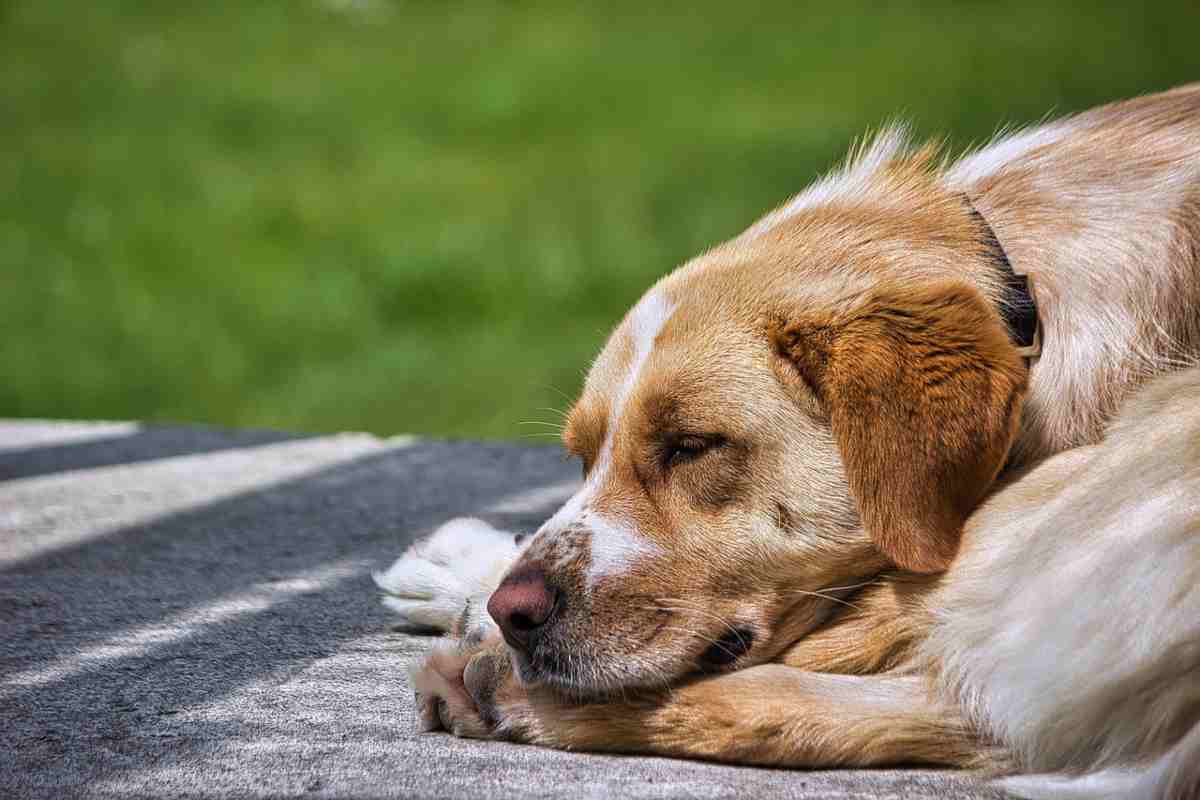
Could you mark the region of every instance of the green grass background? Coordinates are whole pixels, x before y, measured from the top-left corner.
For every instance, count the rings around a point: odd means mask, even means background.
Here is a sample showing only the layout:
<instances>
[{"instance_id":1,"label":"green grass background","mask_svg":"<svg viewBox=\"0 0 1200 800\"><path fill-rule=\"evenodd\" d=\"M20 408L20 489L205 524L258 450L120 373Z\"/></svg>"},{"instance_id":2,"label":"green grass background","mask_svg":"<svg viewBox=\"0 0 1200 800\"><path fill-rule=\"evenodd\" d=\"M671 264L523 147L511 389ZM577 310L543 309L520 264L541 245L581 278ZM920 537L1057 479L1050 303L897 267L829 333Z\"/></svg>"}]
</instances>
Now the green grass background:
<instances>
[{"instance_id":1,"label":"green grass background","mask_svg":"<svg viewBox=\"0 0 1200 800\"><path fill-rule=\"evenodd\" d=\"M828 167L865 128L902 114L923 134L948 133L957 146L987 138L1002 122L1019 122L1200 78L1200 14L1195 3L872 3L445 3L352 0L172 3L155 1L0 0L0 416L173 420L324 431L341 429L513 438L543 430L520 422L551 419L578 388L583 371L611 325L650 282L674 265L740 229Z\"/></svg>"}]
</instances>

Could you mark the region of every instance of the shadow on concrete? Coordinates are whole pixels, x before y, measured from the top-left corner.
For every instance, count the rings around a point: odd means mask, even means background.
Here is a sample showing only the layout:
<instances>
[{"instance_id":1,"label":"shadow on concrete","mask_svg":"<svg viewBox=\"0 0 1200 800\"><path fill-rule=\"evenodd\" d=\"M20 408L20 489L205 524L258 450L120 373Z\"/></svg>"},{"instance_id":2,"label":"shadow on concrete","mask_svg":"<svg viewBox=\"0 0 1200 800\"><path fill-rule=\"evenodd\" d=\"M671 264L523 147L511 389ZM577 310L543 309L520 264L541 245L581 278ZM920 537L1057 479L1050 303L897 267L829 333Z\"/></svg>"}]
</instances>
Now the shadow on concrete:
<instances>
[{"instance_id":1,"label":"shadow on concrete","mask_svg":"<svg viewBox=\"0 0 1200 800\"><path fill-rule=\"evenodd\" d=\"M0 760L8 761L0 785L3 796L51 796L143 769L204 759L225 737L246 735L204 722L173 723L174 716L227 695L264 676L295 673L356 639L386 630L392 621L381 607L368 573L387 566L409 543L451 517L472 513L517 528L533 528L554 510L555 502L491 515L486 510L504 498L576 477L556 449L420 440L400 449L384 449L296 480L155 519L0 569ZM145 460L159 454L248 446L240 434L223 443L152 430L126 458ZM23 474L116 462L100 442L57 448ZM324 578L295 589L295 575L318 575L330 565L342 565ZM390 736L408 735L412 720L398 719ZM402 681L402 665L397 663L395 681Z\"/></svg>"}]
</instances>

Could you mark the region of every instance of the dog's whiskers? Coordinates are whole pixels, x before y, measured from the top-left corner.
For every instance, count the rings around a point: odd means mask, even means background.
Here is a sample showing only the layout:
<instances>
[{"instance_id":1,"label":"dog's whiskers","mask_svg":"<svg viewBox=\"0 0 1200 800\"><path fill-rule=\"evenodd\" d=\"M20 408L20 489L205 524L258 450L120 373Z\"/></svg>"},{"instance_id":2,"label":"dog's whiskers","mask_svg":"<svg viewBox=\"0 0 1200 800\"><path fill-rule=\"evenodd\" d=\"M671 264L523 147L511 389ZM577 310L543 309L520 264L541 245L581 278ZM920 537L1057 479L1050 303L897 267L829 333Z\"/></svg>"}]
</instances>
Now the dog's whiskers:
<instances>
[{"instance_id":1,"label":"dog's whiskers","mask_svg":"<svg viewBox=\"0 0 1200 800\"><path fill-rule=\"evenodd\" d=\"M815 591L796 589L792 589L789 593L815 597L839 604L861 612L863 609L859 606L851 602L838 597L824 594L820 591Z\"/></svg>"},{"instance_id":2,"label":"dog's whiskers","mask_svg":"<svg viewBox=\"0 0 1200 800\"><path fill-rule=\"evenodd\" d=\"M702 615L714 620L724 626L738 639L740 643L744 644L743 637L741 633L732 623L720 616L708 610L687 605L688 601L682 598L671 598L654 598L654 602L664 604L652 610L682 613L689 613ZM669 603L684 604L680 607L667 605Z\"/></svg>"},{"instance_id":3,"label":"dog's whiskers","mask_svg":"<svg viewBox=\"0 0 1200 800\"><path fill-rule=\"evenodd\" d=\"M740 654L730 649L720 641L712 638L699 632L684 628L670 626L666 626L663 630L670 630L688 635L702 640L707 642L721 650L733 658L737 658Z\"/></svg>"},{"instance_id":4,"label":"dog's whiskers","mask_svg":"<svg viewBox=\"0 0 1200 800\"><path fill-rule=\"evenodd\" d=\"M573 398L568 393L553 385L549 384L543 384L542 387L548 389L561 397L569 404L573 403ZM565 411L560 412L565 416L568 413Z\"/></svg>"},{"instance_id":5,"label":"dog's whiskers","mask_svg":"<svg viewBox=\"0 0 1200 800\"><path fill-rule=\"evenodd\" d=\"M560 431L564 429L565 425L558 422L535 420L524 420L518 422L518 425L535 425L547 427Z\"/></svg>"},{"instance_id":6,"label":"dog's whiskers","mask_svg":"<svg viewBox=\"0 0 1200 800\"><path fill-rule=\"evenodd\" d=\"M541 407L536 410L554 413L560 420L564 420L569 416L569 411L550 407Z\"/></svg>"},{"instance_id":7,"label":"dog's whiskers","mask_svg":"<svg viewBox=\"0 0 1200 800\"><path fill-rule=\"evenodd\" d=\"M876 576L869 580L853 584L848 584L844 586L834 586L824 587L819 591L845 591L862 588L874 585L881 585L883 582Z\"/></svg>"}]
</instances>

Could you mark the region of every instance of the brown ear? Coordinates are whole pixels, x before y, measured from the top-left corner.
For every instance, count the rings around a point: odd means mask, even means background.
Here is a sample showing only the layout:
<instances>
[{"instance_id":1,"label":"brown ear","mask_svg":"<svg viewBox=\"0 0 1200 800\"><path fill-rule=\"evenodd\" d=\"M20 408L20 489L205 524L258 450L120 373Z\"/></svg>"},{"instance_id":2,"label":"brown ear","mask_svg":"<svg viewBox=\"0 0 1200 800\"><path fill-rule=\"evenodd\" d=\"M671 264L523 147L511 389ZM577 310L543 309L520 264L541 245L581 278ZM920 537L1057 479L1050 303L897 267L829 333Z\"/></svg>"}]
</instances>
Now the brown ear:
<instances>
[{"instance_id":1,"label":"brown ear","mask_svg":"<svg viewBox=\"0 0 1200 800\"><path fill-rule=\"evenodd\" d=\"M773 332L776 346L814 390L826 410L864 526L880 549L900 567L921 573L944 570L956 554L964 521L979 503L1003 465L1016 432L1028 374L1001 321L978 291L963 284L949 283L928 287L882 289L847 312L778 325Z\"/></svg>"}]
</instances>

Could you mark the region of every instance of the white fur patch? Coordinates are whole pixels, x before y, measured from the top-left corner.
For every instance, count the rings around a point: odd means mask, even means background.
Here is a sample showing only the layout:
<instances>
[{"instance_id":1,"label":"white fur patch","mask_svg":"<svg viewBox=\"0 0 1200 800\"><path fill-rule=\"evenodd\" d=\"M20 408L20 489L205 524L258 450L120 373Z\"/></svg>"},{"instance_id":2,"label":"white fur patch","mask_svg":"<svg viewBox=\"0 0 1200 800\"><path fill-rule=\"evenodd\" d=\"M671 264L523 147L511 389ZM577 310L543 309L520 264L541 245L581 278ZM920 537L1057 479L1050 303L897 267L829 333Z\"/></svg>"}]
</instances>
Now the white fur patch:
<instances>
[{"instance_id":1,"label":"white fur patch","mask_svg":"<svg viewBox=\"0 0 1200 800\"><path fill-rule=\"evenodd\" d=\"M598 514L588 514L587 525L591 531L590 550L590 565L586 575L588 585L593 587L600 578L625 573L639 560L662 552L661 548L641 535L631 526L608 519Z\"/></svg>"},{"instance_id":2,"label":"white fur patch","mask_svg":"<svg viewBox=\"0 0 1200 800\"><path fill-rule=\"evenodd\" d=\"M1109 798L1152 798L1156 800L1192 800L1200 789L1200 726L1197 726L1169 751L1151 762L1133 767L1107 769L1085 775L1067 774L1041 774L1012 776L997 781L998 786L1010 793L1028 800L1105 800Z\"/></svg>"},{"instance_id":3,"label":"white fur patch","mask_svg":"<svg viewBox=\"0 0 1200 800\"><path fill-rule=\"evenodd\" d=\"M885 127L850 156L843 167L827 174L749 228L738 238L752 238L802 212L834 202L854 201L868 195L874 177L891 162L903 157L912 147L908 127L901 123L894 123ZM986 146L960 159L946 173L946 182L954 186L972 183L995 174L1027 154L1043 146L1054 143L1071 131L1070 120L1060 121L1028 129L1001 133ZM874 202L881 202L887 198L874 197Z\"/></svg>"},{"instance_id":4,"label":"white fur patch","mask_svg":"<svg viewBox=\"0 0 1200 800\"><path fill-rule=\"evenodd\" d=\"M473 518L457 518L442 525L429 537L415 544L387 570L373 575L376 585L386 593L382 602L412 625L447 631L451 629L472 597L490 594L509 565L514 561L520 550L512 533L496 529L481 520Z\"/></svg>"},{"instance_id":5,"label":"white fur patch","mask_svg":"<svg viewBox=\"0 0 1200 800\"><path fill-rule=\"evenodd\" d=\"M983 148L960 159L947 173L947 181L952 185L974 183L997 173L1036 149L1056 142L1070 131L1070 126L1066 120L1027 129L1007 132L999 135Z\"/></svg>"},{"instance_id":6,"label":"white fur patch","mask_svg":"<svg viewBox=\"0 0 1200 800\"><path fill-rule=\"evenodd\" d=\"M1082 775L1039 774L1035 775L1018 775L999 780L995 783L1006 792L1027 800L1103 800L1107 798L1124 798L1142 796L1133 794L1140 781L1141 773L1131 770L1110 770L1105 772Z\"/></svg>"},{"instance_id":7,"label":"white fur patch","mask_svg":"<svg viewBox=\"0 0 1200 800\"><path fill-rule=\"evenodd\" d=\"M673 314L676 308L660 290L652 290L635 307L632 313L630 334L633 338L634 350L627 373L613 401L606 438L602 446L594 472L597 484L602 483L610 466L614 435L619 428L626 404L654 347L657 337Z\"/></svg>"},{"instance_id":8,"label":"white fur patch","mask_svg":"<svg viewBox=\"0 0 1200 800\"><path fill-rule=\"evenodd\" d=\"M623 521L593 511L590 505L606 481L611 466L615 432L619 429L625 407L652 352L657 338L677 307L660 290L652 290L634 308L630 321L630 335L633 339L633 353L625 375L612 401L607 434L587 481L540 530L537 538L552 537L570 526L580 526L590 531L591 536L579 543L589 542L591 564L586 577L590 588L599 577L616 575L628 570L637 560L661 551L656 545L638 532L635 527ZM574 554L563 553L563 561L569 560Z\"/></svg>"},{"instance_id":9,"label":"white fur patch","mask_svg":"<svg viewBox=\"0 0 1200 800\"><path fill-rule=\"evenodd\" d=\"M604 483L611 465L614 436L620 425L627 402L653 350L656 339L677 308L660 290L653 290L644 297L633 310L630 333L633 338L634 350L628 370L613 402L606 437L587 485L573 500L579 504L580 521L591 531L590 544L591 565L587 574L589 588L601 576L620 574L628 569L636 560L659 550L656 545L638 533L635 527L591 511L587 507L589 501Z\"/></svg>"},{"instance_id":10,"label":"white fur patch","mask_svg":"<svg viewBox=\"0 0 1200 800\"><path fill-rule=\"evenodd\" d=\"M577 519L584 511L596 488L595 481L590 479L587 483L568 499L548 521L542 525L538 532L539 537L543 533L560 531Z\"/></svg>"}]
</instances>

